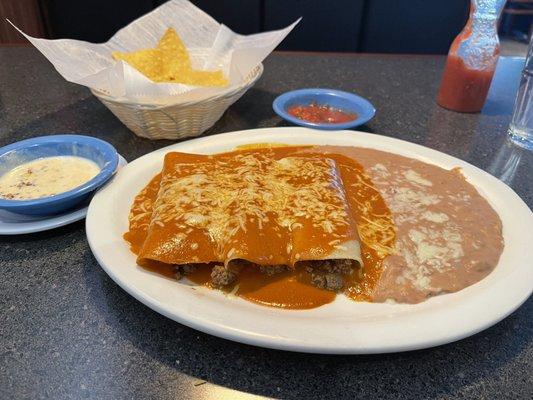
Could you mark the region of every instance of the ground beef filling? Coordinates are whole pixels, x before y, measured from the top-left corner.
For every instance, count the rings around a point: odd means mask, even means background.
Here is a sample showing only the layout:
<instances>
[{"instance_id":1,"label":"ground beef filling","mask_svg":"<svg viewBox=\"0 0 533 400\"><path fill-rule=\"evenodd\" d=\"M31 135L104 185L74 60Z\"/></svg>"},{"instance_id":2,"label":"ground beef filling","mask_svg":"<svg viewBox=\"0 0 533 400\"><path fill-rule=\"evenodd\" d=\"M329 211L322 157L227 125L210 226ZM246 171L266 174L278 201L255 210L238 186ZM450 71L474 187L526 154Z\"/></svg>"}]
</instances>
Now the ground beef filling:
<instances>
[{"instance_id":1,"label":"ground beef filling","mask_svg":"<svg viewBox=\"0 0 533 400\"><path fill-rule=\"evenodd\" d=\"M359 265L356 261L345 259L337 260L311 261L300 262L302 265L311 276L311 283L318 288L334 291L340 291L344 288L346 275L351 275ZM214 265L211 272L211 283L217 287L224 287L233 283L242 269L248 267L258 268L254 264L244 260L231 260L226 267L222 264ZM288 270L290 268L285 265L260 265L259 268L262 273L271 276ZM180 279L197 268L198 264L175 265L175 275L176 279Z\"/></svg>"},{"instance_id":2,"label":"ground beef filling","mask_svg":"<svg viewBox=\"0 0 533 400\"><path fill-rule=\"evenodd\" d=\"M241 268L231 264L226 265L228 266L220 265L215 265L212 270L211 275L211 280L213 285L220 287L226 286L234 282L237 277L239 273Z\"/></svg>"},{"instance_id":3,"label":"ground beef filling","mask_svg":"<svg viewBox=\"0 0 533 400\"><path fill-rule=\"evenodd\" d=\"M189 273L194 272L198 267L199 266L204 264L185 264L183 265L175 265L174 270L174 275L177 280L179 280L184 276L185 276Z\"/></svg>"},{"instance_id":4,"label":"ground beef filling","mask_svg":"<svg viewBox=\"0 0 533 400\"><path fill-rule=\"evenodd\" d=\"M352 274L355 269L358 265L358 263L352 260L346 259L340 259L338 260L334 260L312 261L304 262L305 269L311 276L311 283L318 288L334 291L341 291L344 287L345 281L345 277Z\"/></svg>"}]
</instances>

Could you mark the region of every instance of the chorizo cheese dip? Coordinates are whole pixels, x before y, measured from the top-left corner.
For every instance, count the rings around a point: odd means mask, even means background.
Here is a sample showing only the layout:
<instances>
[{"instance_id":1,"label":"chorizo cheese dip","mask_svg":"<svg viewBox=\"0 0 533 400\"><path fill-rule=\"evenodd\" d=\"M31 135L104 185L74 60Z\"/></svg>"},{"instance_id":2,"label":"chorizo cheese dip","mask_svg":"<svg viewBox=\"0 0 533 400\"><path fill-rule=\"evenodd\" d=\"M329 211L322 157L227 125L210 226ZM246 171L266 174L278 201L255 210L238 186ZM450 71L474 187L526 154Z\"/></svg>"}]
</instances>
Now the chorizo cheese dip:
<instances>
[{"instance_id":1,"label":"chorizo cheese dip","mask_svg":"<svg viewBox=\"0 0 533 400\"><path fill-rule=\"evenodd\" d=\"M96 176L100 171L100 167L94 162L85 158L74 156L56 156L37 159L18 166L0 176L0 198L11 200L29 200L47 197L71 190L87 182Z\"/></svg>"}]
</instances>

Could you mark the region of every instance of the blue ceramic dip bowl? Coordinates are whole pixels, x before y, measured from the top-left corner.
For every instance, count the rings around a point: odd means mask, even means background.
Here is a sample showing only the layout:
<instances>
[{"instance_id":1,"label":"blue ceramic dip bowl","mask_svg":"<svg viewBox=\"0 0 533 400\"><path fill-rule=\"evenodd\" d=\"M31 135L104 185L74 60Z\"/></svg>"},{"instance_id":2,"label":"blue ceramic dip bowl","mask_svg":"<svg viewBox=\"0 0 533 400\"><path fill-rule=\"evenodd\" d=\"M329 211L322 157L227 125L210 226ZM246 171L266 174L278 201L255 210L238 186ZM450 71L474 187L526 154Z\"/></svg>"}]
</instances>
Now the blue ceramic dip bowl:
<instances>
[{"instance_id":1,"label":"blue ceramic dip bowl","mask_svg":"<svg viewBox=\"0 0 533 400\"><path fill-rule=\"evenodd\" d=\"M112 145L102 140L87 136L77 135L54 135L50 136L43 136L17 142L4 147L0 148L0 176L18 166L25 163L41 158L59 156L76 156L88 159L96 163L102 169L94 178L71 190L47 197L29 200L15 200L0 198L0 208L15 213L30 215L47 215L60 213L87 199L94 191L105 183L113 174L117 167L118 161L118 154Z\"/></svg>"},{"instance_id":2,"label":"blue ceramic dip bowl","mask_svg":"<svg viewBox=\"0 0 533 400\"><path fill-rule=\"evenodd\" d=\"M315 129L330 130L339 130L351 128L364 124L374 117L376 111L374 107L370 102L363 98L354 94L333 89L310 88L287 92L277 97L273 103L273 109L280 117L294 124ZM312 103L320 105L327 105L335 109L339 109L345 112L358 115L355 120L343 123L318 123L305 121L289 114L287 110L290 106L299 105L307 106Z\"/></svg>"}]
</instances>

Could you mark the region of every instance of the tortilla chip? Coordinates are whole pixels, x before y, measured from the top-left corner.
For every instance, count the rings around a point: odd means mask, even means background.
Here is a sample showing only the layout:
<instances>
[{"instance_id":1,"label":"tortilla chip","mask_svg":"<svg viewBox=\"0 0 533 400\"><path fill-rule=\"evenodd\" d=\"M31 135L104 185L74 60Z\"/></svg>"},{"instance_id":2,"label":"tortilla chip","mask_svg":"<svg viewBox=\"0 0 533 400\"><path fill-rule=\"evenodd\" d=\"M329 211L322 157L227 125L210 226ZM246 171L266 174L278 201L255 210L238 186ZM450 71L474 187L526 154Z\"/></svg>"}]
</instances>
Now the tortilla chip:
<instances>
[{"instance_id":1,"label":"tortilla chip","mask_svg":"<svg viewBox=\"0 0 533 400\"><path fill-rule=\"evenodd\" d=\"M165 33L161 38L157 45L157 49L160 50L162 56L170 62L182 65L184 67L190 68L190 62L189 55L185 46L173 28L168 28Z\"/></svg>"},{"instance_id":2,"label":"tortilla chip","mask_svg":"<svg viewBox=\"0 0 533 400\"><path fill-rule=\"evenodd\" d=\"M122 60L126 62L150 79L155 81L163 75L163 64L158 49L145 49L129 53L113 52L112 55L115 60Z\"/></svg>"},{"instance_id":3,"label":"tortilla chip","mask_svg":"<svg viewBox=\"0 0 533 400\"><path fill-rule=\"evenodd\" d=\"M224 86L228 84L228 80L224 76L221 70L213 71L194 70L191 66L189 55L185 46L174 29L168 28L159 41L156 49L146 49L128 53L115 52L111 54L115 60L123 60L153 81L156 82L164 82L179 83L197 86Z\"/></svg>"},{"instance_id":4,"label":"tortilla chip","mask_svg":"<svg viewBox=\"0 0 533 400\"><path fill-rule=\"evenodd\" d=\"M190 70L181 71L181 74L177 73L168 77L172 81L178 81L185 84L199 86L224 86L228 84L227 79L223 75L222 71L207 71L188 69Z\"/></svg>"}]
</instances>

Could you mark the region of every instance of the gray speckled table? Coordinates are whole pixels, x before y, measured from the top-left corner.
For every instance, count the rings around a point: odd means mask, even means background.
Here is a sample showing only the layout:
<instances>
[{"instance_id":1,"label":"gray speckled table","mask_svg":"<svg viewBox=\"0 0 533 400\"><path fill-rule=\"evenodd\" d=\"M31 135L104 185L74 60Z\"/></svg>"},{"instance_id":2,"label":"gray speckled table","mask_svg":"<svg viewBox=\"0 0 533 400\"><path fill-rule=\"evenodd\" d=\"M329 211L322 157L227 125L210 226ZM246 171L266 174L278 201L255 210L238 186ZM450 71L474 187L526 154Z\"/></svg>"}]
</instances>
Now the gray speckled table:
<instances>
[{"instance_id":1,"label":"gray speckled table","mask_svg":"<svg viewBox=\"0 0 533 400\"><path fill-rule=\"evenodd\" d=\"M429 350L374 356L329 356L291 353L251 347L209 336L173 322L142 305L119 288L100 268L89 250L82 222L43 233L13 237L0 236L0 398L89 398L108 399L131 398L212 398L223 399L246 398L258 395L281 398L365 398L396 399L509 398L524 399L533 397L533 299L499 324L468 339ZM502 59L487 103L482 115L458 114L437 107L434 101L444 58L436 56L321 55L276 53L266 61L264 77L205 134L285 124L271 112L271 101L283 91L308 86L334 87L356 92L372 101L378 110L375 118L361 129L411 141L451 154L484 169L505 181L532 207L533 203L533 155L510 144L505 138L522 59ZM29 137L58 132L87 133L110 141L129 161L171 142L152 142L136 137L84 88L65 82L45 59L32 48L0 48L0 146Z\"/></svg>"}]
</instances>

